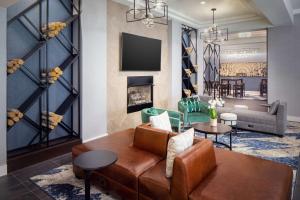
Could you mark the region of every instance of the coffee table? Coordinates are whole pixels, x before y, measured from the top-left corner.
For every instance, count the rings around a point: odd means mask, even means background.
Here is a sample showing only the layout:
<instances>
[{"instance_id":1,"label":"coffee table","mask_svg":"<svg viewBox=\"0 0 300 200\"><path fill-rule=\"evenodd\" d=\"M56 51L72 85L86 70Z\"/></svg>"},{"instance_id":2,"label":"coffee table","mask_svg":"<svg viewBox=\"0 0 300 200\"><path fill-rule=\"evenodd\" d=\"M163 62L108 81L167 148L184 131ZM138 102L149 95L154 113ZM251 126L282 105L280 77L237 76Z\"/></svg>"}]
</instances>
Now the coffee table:
<instances>
[{"instance_id":1,"label":"coffee table","mask_svg":"<svg viewBox=\"0 0 300 200\"><path fill-rule=\"evenodd\" d=\"M222 145L232 150L232 128L226 124L218 123L216 127L210 126L210 123L208 122L202 122L198 123L192 124L192 126L195 130L199 132L203 132L205 135L205 137L206 139L208 134L213 135L215 135L215 141L213 141L214 143ZM229 133L230 141L229 145L218 141L218 135L226 134Z\"/></svg>"},{"instance_id":2,"label":"coffee table","mask_svg":"<svg viewBox=\"0 0 300 200\"><path fill-rule=\"evenodd\" d=\"M96 150L94 151L89 151L81 154L77 157L74 160L74 165L80 168L84 171L85 175L85 199L88 200L90 199L90 178L91 174L94 170L98 170L109 166L113 164L117 161L117 157L116 153L110 151L104 150Z\"/></svg>"}]
</instances>

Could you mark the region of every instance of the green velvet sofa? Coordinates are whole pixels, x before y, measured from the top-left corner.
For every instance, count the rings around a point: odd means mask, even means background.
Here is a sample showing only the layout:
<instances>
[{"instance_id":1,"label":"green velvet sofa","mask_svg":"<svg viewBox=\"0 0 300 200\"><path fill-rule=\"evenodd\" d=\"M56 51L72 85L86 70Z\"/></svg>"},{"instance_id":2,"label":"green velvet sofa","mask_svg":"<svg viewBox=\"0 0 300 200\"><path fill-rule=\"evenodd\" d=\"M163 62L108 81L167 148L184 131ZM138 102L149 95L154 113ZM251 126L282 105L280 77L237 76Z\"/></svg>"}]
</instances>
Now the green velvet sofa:
<instances>
[{"instance_id":1,"label":"green velvet sofa","mask_svg":"<svg viewBox=\"0 0 300 200\"><path fill-rule=\"evenodd\" d=\"M209 116L209 110L208 108L209 104L205 102L201 101L196 98L182 98L178 103L178 109L182 114L183 112L183 120L184 126L187 126L194 123L201 122L209 122L210 117Z\"/></svg>"},{"instance_id":2,"label":"green velvet sofa","mask_svg":"<svg viewBox=\"0 0 300 200\"><path fill-rule=\"evenodd\" d=\"M180 132L181 129L182 119L183 118L181 113L180 112L163 109L157 108L146 108L141 111L141 113L142 123L146 123L150 122L150 118L151 116L155 116L160 114L166 111L168 112L169 117L171 125L173 130Z\"/></svg>"}]
</instances>

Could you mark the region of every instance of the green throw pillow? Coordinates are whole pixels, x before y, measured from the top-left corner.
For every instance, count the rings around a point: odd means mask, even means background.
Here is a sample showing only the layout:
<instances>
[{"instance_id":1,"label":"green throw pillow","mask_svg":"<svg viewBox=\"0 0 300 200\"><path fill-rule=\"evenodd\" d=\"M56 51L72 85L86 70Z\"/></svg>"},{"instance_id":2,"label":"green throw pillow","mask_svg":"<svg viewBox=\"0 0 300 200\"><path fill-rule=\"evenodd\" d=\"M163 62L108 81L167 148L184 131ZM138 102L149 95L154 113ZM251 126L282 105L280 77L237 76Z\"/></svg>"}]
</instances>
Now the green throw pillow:
<instances>
[{"instance_id":1,"label":"green throw pillow","mask_svg":"<svg viewBox=\"0 0 300 200\"><path fill-rule=\"evenodd\" d=\"M196 112L200 112L201 110L200 102L197 100L195 100Z\"/></svg>"},{"instance_id":2,"label":"green throw pillow","mask_svg":"<svg viewBox=\"0 0 300 200\"><path fill-rule=\"evenodd\" d=\"M193 100L189 100L187 101L188 107L188 112L194 112L195 110L194 109L194 105L192 101Z\"/></svg>"}]
</instances>

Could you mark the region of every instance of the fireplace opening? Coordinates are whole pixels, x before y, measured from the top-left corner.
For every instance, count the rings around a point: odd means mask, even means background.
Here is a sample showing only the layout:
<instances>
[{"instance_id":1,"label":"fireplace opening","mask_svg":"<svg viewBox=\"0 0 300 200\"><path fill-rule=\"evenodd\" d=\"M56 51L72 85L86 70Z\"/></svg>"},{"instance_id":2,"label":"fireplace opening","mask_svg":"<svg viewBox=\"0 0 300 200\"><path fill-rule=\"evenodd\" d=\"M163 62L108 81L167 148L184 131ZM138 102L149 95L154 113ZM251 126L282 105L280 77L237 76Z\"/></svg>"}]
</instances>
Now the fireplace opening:
<instances>
[{"instance_id":1,"label":"fireplace opening","mask_svg":"<svg viewBox=\"0 0 300 200\"><path fill-rule=\"evenodd\" d=\"M153 77L151 76L139 76L137 77L128 77L127 80L127 113L131 113L139 111L145 108L148 108L153 107Z\"/></svg>"}]
</instances>

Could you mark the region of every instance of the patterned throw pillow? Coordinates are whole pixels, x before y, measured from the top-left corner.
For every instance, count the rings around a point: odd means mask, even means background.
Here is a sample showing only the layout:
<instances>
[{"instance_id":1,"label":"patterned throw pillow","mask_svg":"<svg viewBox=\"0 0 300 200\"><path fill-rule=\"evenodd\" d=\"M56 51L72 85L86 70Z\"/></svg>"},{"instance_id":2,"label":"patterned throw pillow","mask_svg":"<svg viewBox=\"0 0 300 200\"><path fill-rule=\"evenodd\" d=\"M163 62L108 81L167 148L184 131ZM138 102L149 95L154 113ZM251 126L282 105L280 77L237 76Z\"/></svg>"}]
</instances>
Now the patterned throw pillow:
<instances>
[{"instance_id":1,"label":"patterned throw pillow","mask_svg":"<svg viewBox=\"0 0 300 200\"><path fill-rule=\"evenodd\" d=\"M152 127L168 131L172 132L172 129L168 113L167 111L166 111L161 114L156 116L150 116L150 122Z\"/></svg>"},{"instance_id":2,"label":"patterned throw pillow","mask_svg":"<svg viewBox=\"0 0 300 200\"><path fill-rule=\"evenodd\" d=\"M197 100L195 100L195 106L196 112L200 112L201 111L200 102Z\"/></svg>"},{"instance_id":3,"label":"patterned throw pillow","mask_svg":"<svg viewBox=\"0 0 300 200\"><path fill-rule=\"evenodd\" d=\"M176 156L177 155L193 145L194 135L194 129L192 128L182 133L170 138L168 144L167 152L166 169L166 177L170 178L173 174L173 166L174 160Z\"/></svg>"},{"instance_id":4,"label":"patterned throw pillow","mask_svg":"<svg viewBox=\"0 0 300 200\"><path fill-rule=\"evenodd\" d=\"M188 112L194 112L194 108L193 103L191 99L190 99L187 101L188 105Z\"/></svg>"}]
</instances>

